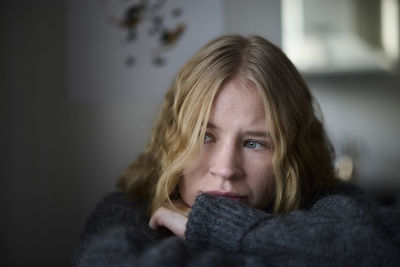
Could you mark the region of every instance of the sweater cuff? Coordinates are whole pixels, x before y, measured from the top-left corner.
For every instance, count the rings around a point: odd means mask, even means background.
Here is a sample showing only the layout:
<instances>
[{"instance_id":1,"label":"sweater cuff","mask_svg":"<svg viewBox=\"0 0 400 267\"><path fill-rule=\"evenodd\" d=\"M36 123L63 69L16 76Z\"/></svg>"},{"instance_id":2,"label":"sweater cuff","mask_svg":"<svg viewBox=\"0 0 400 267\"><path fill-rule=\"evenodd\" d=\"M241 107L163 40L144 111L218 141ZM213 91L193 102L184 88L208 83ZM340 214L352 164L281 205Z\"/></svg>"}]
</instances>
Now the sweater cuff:
<instances>
[{"instance_id":1,"label":"sweater cuff","mask_svg":"<svg viewBox=\"0 0 400 267\"><path fill-rule=\"evenodd\" d=\"M242 203L220 197L205 194L201 194L197 198L188 217L188 222L186 226L185 238L189 246L196 250L204 249L210 247L232 252L237 252L241 251L241 242L245 235L262 220L268 219L271 215L263 211L254 209Z\"/></svg>"}]
</instances>

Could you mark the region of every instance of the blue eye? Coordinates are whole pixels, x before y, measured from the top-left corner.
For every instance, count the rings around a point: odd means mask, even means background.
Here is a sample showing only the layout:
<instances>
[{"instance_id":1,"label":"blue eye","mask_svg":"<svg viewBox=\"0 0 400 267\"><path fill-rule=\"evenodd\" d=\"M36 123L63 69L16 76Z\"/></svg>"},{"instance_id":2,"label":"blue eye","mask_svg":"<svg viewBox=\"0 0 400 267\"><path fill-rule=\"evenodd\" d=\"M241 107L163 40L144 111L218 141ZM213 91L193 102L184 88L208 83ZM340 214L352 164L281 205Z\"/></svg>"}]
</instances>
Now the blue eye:
<instances>
[{"instance_id":1,"label":"blue eye","mask_svg":"<svg viewBox=\"0 0 400 267\"><path fill-rule=\"evenodd\" d=\"M246 141L245 143L245 147L252 149L256 149L257 150L265 148L265 145L262 144L258 142L254 141Z\"/></svg>"},{"instance_id":2,"label":"blue eye","mask_svg":"<svg viewBox=\"0 0 400 267\"><path fill-rule=\"evenodd\" d=\"M204 143L207 143L212 141L212 136L210 134L206 133L204 139Z\"/></svg>"}]
</instances>

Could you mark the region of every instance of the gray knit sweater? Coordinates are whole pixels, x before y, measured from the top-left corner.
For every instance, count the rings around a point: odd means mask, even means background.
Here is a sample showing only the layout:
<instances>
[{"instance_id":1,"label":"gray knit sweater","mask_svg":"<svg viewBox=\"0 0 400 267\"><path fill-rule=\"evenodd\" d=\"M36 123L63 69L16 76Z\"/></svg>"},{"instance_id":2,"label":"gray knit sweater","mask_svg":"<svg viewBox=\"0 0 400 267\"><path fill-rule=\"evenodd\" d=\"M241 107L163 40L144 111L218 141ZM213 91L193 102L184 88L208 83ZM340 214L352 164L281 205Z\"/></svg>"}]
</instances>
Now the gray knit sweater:
<instances>
[{"instance_id":1,"label":"gray knit sweater","mask_svg":"<svg viewBox=\"0 0 400 267\"><path fill-rule=\"evenodd\" d=\"M86 223L79 245L73 258L73 266L293 266L400 266L400 212L398 208L380 207L353 186L341 185L334 189L316 194L308 206L285 215L273 215L269 212L253 209L245 205L222 198L203 194L198 197L190 212L184 240L172 235L162 235L151 230L148 226L149 219L146 214L147 202L128 202L123 193L115 193L106 197L97 207Z\"/></svg>"}]
</instances>

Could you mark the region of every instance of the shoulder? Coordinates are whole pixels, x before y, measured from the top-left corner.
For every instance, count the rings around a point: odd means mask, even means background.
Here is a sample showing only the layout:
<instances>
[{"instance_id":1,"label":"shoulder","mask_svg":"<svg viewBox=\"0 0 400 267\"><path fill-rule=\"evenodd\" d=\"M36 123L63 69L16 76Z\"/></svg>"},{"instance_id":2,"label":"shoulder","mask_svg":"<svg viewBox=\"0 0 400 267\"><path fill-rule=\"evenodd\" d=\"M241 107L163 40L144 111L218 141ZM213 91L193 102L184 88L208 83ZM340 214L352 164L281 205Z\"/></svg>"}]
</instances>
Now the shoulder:
<instances>
[{"instance_id":1,"label":"shoulder","mask_svg":"<svg viewBox=\"0 0 400 267\"><path fill-rule=\"evenodd\" d=\"M129 201L125 194L122 192L115 192L105 196L95 207L94 210L85 223L84 229L81 235L81 239L84 239L91 235L96 234L112 227L119 226L135 226L139 228L147 227L148 218L147 211L148 207L148 203L143 201Z\"/></svg>"},{"instance_id":2,"label":"shoulder","mask_svg":"<svg viewBox=\"0 0 400 267\"><path fill-rule=\"evenodd\" d=\"M314 200L308 208L313 217L322 217L331 219L340 223L343 227L347 227L347 230L351 229L351 226L375 231L385 235L389 238L400 243L400 211L397 207L384 206L377 202L369 195L351 183L339 183L336 187L321 192L315 196Z\"/></svg>"},{"instance_id":3,"label":"shoulder","mask_svg":"<svg viewBox=\"0 0 400 267\"><path fill-rule=\"evenodd\" d=\"M148 226L148 202L142 201L129 201L125 194L121 192L115 192L105 196L95 207L93 211L86 221L81 234L79 242L71 259L73 265L77 265L82 264L86 266L83 262L97 262L98 259L106 258L107 260L119 258L121 253L126 253L129 251L138 251L153 242L156 237L154 233ZM96 264L87 266L100 266Z\"/></svg>"},{"instance_id":4,"label":"shoulder","mask_svg":"<svg viewBox=\"0 0 400 267\"><path fill-rule=\"evenodd\" d=\"M323 216L332 219L348 220L350 218L355 218L369 216L374 209L377 208L377 204L366 194L356 186L350 183L339 182L336 186L319 190L314 195L312 200L306 209L310 211L313 216Z\"/></svg>"},{"instance_id":5,"label":"shoulder","mask_svg":"<svg viewBox=\"0 0 400 267\"><path fill-rule=\"evenodd\" d=\"M343 182L339 181L335 186L323 189L317 190L314 195L311 202L309 204L308 208L313 209L321 209L319 208L330 209L331 211L335 211L335 209L341 209L345 207L355 207L368 210L373 209L379 206L370 196L358 187L351 183Z\"/></svg>"}]
</instances>

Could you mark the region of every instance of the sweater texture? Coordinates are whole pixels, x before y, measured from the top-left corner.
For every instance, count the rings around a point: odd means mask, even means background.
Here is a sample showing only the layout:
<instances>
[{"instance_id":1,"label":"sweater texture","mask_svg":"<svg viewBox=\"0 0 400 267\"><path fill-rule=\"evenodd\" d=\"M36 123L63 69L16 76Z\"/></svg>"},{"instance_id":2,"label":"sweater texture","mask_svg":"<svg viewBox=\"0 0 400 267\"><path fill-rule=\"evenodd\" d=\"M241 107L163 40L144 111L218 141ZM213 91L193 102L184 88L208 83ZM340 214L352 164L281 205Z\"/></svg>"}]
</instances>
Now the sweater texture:
<instances>
[{"instance_id":1,"label":"sweater texture","mask_svg":"<svg viewBox=\"0 0 400 267\"><path fill-rule=\"evenodd\" d=\"M72 260L72 266L293 266L400 266L400 211L398 207L385 207L379 206L354 186L342 184L333 189L317 194L307 207L282 215L274 215L267 211L257 210L240 203L223 198L204 194L198 196L189 215L184 240L172 235L161 235L148 227L147 202L129 202L121 191L107 196L97 206L85 225L80 241Z\"/></svg>"}]
</instances>

